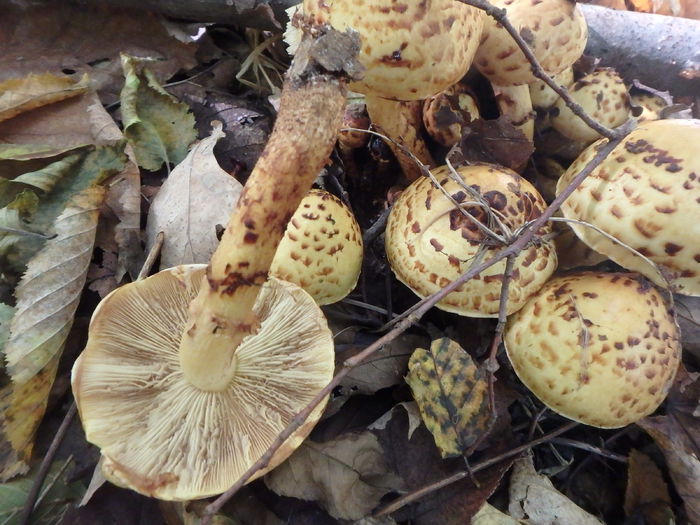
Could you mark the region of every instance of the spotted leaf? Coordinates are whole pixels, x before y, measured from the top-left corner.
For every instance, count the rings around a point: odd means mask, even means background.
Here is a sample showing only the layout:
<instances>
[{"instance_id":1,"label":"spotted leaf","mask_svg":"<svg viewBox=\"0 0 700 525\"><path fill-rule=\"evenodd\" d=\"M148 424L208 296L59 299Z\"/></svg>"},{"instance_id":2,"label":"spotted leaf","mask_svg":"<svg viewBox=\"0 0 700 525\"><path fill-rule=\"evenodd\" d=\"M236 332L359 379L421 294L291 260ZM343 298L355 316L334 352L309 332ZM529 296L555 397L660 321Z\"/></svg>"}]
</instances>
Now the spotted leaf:
<instances>
[{"instance_id":1,"label":"spotted leaf","mask_svg":"<svg viewBox=\"0 0 700 525\"><path fill-rule=\"evenodd\" d=\"M443 458L469 454L479 438L489 430L492 420L488 399L488 383L485 370L477 366L467 352L456 343L446 337L433 342L429 350L419 348L415 350L409 361L409 372L406 379L418 404L423 420L433 436Z\"/></svg>"}]
</instances>

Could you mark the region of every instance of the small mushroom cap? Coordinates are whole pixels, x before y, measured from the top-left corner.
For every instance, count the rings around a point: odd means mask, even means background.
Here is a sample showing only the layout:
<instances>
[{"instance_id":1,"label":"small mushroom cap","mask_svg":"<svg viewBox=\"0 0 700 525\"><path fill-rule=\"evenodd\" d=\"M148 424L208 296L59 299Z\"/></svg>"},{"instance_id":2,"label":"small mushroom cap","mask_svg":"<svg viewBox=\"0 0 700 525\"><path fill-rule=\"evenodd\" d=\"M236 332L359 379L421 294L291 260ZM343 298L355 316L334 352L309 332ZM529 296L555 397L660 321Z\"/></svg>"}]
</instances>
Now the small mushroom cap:
<instances>
[{"instance_id":1,"label":"small mushroom cap","mask_svg":"<svg viewBox=\"0 0 700 525\"><path fill-rule=\"evenodd\" d=\"M338 198L326 191L313 189L304 198L289 223L283 239L278 248L270 270L271 274L281 279L294 283L303 288L314 298L320 306L339 301L351 292L356 285L361 271L363 256L363 241L359 225L349 208Z\"/></svg>"},{"instance_id":2,"label":"small mushroom cap","mask_svg":"<svg viewBox=\"0 0 700 525\"><path fill-rule=\"evenodd\" d=\"M540 109L547 109L554 105L560 99L559 95L550 88L545 82L540 79L536 79L536 81L528 85L533 107ZM557 84L568 88L574 81L573 67L568 67L561 72L551 77Z\"/></svg>"},{"instance_id":3,"label":"small mushroom cap","mask_svg":"<svg viewBox=\"0 0 700 525\"><path fill-rule=\"evenodd\" d=\"M631 102L632 105L641 108L641 112L637 118L638 123L648 121L657 120L661 118L662 110L670 105L660 96L649 93L638 93L630 96Z\"/></svg>"},{"instance_id":4,"label":"small mushroom cap","mask_svg":"<svg viewBox=\"0 0 700 525\"><path fill-rule=\"evenodd\" d=\"M553 278L520 310L508 319L504 339L507 354L518 377L543 403L556 412L570 419L601 428L616 428L630 424L653 412L665 398L679 365L681 350L677 326L661 294L638 274L588 272Z\"/></svg>"},{"instance_id":5,"label":"small mushroom cap","mask_svg":"<svg viewBox=\"0 0 700 525\"><path fill-rule=\"evenodd\" d=\"M429 178L420 178L413 182L401 195L394 205L388 219L386 231L386 252L391 266L398 279L420 296L425 297L439 290L468 270L486 238L473 221L460 211ZM456 168L465 184L478 192L509 229L514 230L526 222L537 218L546 207L544 200L530 183L509 169L491 165L481 164ZM473 317L497 317L505 261L501 261L462 285L436 305L443 310ZM526 247L517 257L509 289L508 313L515 312L542 286L555 270L557 261L554 246L550 240ZM433 170L433 174L442 187L460 206L470 216L484 224L488 222L484 211L459 183L450 178L448 167L444 166ZM502 248L496 243L487 248L482 261L487 261ZM537 233L545 234L551 231L548 225ZM496 233L503 233L496 227Z\"/></svg>"},{"instance_id":6,"label":"small mushroom cap","mask_svg":"<svg viewBox=\"0 0 700 525\"><path fill-rule=\"evenodd\" d=\"M312 16L315 23L328 23L340 31L351 28L359 32L362 46L359 59L366 69L363 80L349 84L351 89L358 92L396 100L421 100L442 90L457 82L468 70L479 42L484 18L482 11L462 3L451 0L432 0L425 2L397 2L390 0L304 0L304 14Z\"/></svg>"},{"instance_id":7,"label":"small mushroom cap","mask_svg":"<svg viewBox=\"0 0 700 525\"><path fill-rule=\"evenodd\" d=\"M631 117L631 107L628 93L623 81L614 70L606 68L594 72L582 78L573 84L569 91L572 100L580 105L591 118L608 127L613 128L622 124ZM566 106L563 100L559 99L555 104L551 113L550 122L553 128L572 140L588 143L598 139L600 135L577 116Z\"/></svg>"},{"instance_id":8,"label":"small mushroom cap","mask_svg":"<svg viewBox=\"0 0 700 525\"><path fill-rule=\"evenodd\" d=\"M564 203L561 208L565 217L592 224L649 258L660 267L677 293L700 296L700 202L700 157L695 153L700 142L700 120L685 120L674 119L645 122L627 136L583 182ZM665 286L664 281L653 267L626 248L608 239L591 228L581 224L571 223L572 228L578 237L594 250L605 255L624 268L641 273L660 286ZM596 153L604 141L599 141L584 151L559 180L557 192L561 192Z\"/></svg>"},{"instance_id":9,"label":"small mushroom cap","mask_svg":"<svg viewBox=\"0 0 700 525\"><path fill-rule=\"evenodd\" d=\"M423 106L423 122L427 132L435 141L444 146L451 147L459 141L461 137L462 123L468 123L481 117L475 98L467 91L467 87L463 84L455 84L449 88L425 100Z\"/></svg>"},{"instance_id":10,"label":"small mushroom cap","mask_svg":"<svg viewBox=\"0 0 700 525\"><path fill-rule=\"evenodd\" d=\"M492 4L507 11L508 18L528 44L544 70L549 74L557 74L573 64L583 54L588 34L586 22L576 3L569 0L492 0ZM479 71L494 84L504 86L527 84L534 82L537 78L533 75L531 65L507 31L491 17L485 17L482 41L477 51L474 62Z\"/></svg>"},{"instance_id":11,"label":"small mushroom cap","mask_svg":"<svg viewBox=\"0 0 700 525\"><path fill-rule=\"evenodd\" d=\"M322 313L308 294L294 285L272 278L265 284L254 309L261 322L258 332L244 339L235 353L236 374L228 389L220 392L202 391L187 382L181 372L178 354L181 333L186 323L189 303L195 296L205 274L205 265L188 265L171 268L146 279L119 288L106 297L95 312L90 325L88 344L74 366L72 376L73 391L87 439L100 448L104 460L103 471L109 480L145 495L167 500L188 500L206 497L226 491L261 456L290 421L333 378L334 354L332 337ZM268 471L285 459L309 433L323 410L323 402L302 427L289 438L273 457Z\"/></svg>"}]
</instances>

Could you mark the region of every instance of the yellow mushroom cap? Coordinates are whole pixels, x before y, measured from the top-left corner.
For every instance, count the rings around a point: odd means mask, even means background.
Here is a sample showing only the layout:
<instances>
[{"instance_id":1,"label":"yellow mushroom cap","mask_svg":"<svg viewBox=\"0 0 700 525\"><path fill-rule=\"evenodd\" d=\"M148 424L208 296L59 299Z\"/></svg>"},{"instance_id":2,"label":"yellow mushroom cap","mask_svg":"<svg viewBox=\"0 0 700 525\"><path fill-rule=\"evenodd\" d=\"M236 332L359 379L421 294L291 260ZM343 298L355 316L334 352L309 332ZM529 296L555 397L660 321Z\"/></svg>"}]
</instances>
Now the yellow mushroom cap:
<instances>
[{"instance_id":1,"label":"yellow mushroom cap","mask_svg":"<svg viewBox=\"0 0 700 525\"><path fill-rule=\"evenodd\" d=\"M492 0L493 6L507 10L508 18L528 44L544 70L550 75L559 73L574 63L583 54L588 34L586 22L576 3L569 0ZM480 72L496 85L505 86L528 84L534 82L536 78L532 73L532 66L507 31L491 17L486 17L482 37L482 41L477 51L474 62Z\"/></svg>"},{"instance_id":2,"label":"yellow mushroom cap","mask_svg":"<svg viewBox=\"0 0 700 525\"><path fill-rule=\"evenodd\" d=\"M619 126L631 117L631 107L628 93L623 81L614 70L606 68L598 70L582 78L573 84L569 91L572 100L580 105L589 116L603 125L612 128ZM589 143L601 137L598 132L592 129L566 106L563 100L558 99L550 115L550 122L553 128L572 140Z\"/></svg>"},{"instance_id":3,"label":"yellow mushroom cap","mask_svg":"<svg viewBox=\"0 0 700 525\"><path fill-rule=\"evenodd\" d=\"M632 105L640 107L642 111L641 114L636 118L639 123L647 121L657 120L661 118L662 110L668 106L668 102L660 96L649 93L638 93L630 96L631 102Z\"/></svg>"},{"instance_id":4,"label":"yellow mushroom cap","mask_svg":"<svg viewBox=\"0 0 700 525\"><path fill-rule=\"evenodd\" d=\"M101 302L91 321L87 346L74 365L72 376L73 391L87 439L102 450L104 475L110 480L145 495L167 500L187 500L201 498L224 492L262 455L291 420L332 378L334 367L334 348L331 333L320 310L309 295L297 286L272 278L265 284L254 309L261 323L257 333L244 339L235 353L236 373L228 388L219 392L199 390L186 381L180 368L178 352L181 335L186 323L189 303L195 296L205 274L205 265L188 265L171 268L146 279L118 288ZM256 473L256 478L282 462L306 437L320 416L325 403L321 403L303 426L293 434L275 454L267 470Z\"/></svg>"},{"instance_id":5,"label":"yellow mushroom cap","mask_svg":"<svg viewBox=\"0 0 700 525\"><path fill-rule=\"evenodd\" d=\"M632 423L653 412L665 398L679 365L681 350L677 326L661 294L638 274L588 272L553 278L519 311L508 319L504 339L507 354L518 377L545 405L565 417L590 425L603 428L617 428Z\"/></svg>"},{"instance_id":6,"label":"yellow mushroom cap","mask_svg":"<svg viewBox=\"0 0 700 525\"><path fill-rule=\"evenodd\" d=\"M649 258L660 267L677 293L700 296L700 181L700 155L695 154L700 143L700 120L682 120L674 119L645 122L627 136L583 182L564 203L561 208L565 217L592 224ZM626 248L612 241L585 225L570 223L572 228L579 238L596 251L605 255L624 268L641 273L659 285L664 286L664 281L653 267ZM585 150L560 179L557 188L559 194L596 153L604 141L599 141Z\"/></svg>"},{"instance_id":7,"label":"yellow mushroom cap","mask_svg":"<svg viewBox=\"0 0 700 525\"><path fill-rule=\"evenodd\" d=\"M309 293L319 305L331 304L340 300L350 293L356 285L361 271L363 256L363 241L359 225L349 208L338 198L324 190L312 189L304 198L288 224L285 235L278 248L270 270L271 275L296 284Z\"/></svg>"},{"instance_id":8,"label":"yellow mushroom cap","mask_svg":"<svg viewBox=\"0 0 700 525\"><path fill-rule=\"evenodd\" d=\"M444 121L446 117L459 115L465 124L480 118L480 113L474 96L469 93L466 84L456 84L437 94L426 99L423 104L423 123L426 130L431 137L441 145L451 147L461 139L462 126L460 122L449 123Z\"/></svg>"},{"instance_id":9,"label":"yellow mushroom cap","mask_svg":"<svg viewBox=\"0 0 700 525\"><path fill-rule=\"evenodd\" d=\"M535 82L529 84L529 89L533 107L543 109L547 109L554 105L560 98L558 94L553 90L542 80L536 78ZM568 88L574 81L573 67L568 67L561 72L551 77L557 84Z\"/></svg>"},{"instance_id":10,"label":"yellow mushroom cap","mask_svg":"<svg viewBox=\"0 0 700 525\"><path fill-rule=\"evenodd\" d=\"M421 100L448 87L458 81L468 70L480 39L484 16L482 11L462 3L451 0L428 0L420 2L398 2L390 0L304 0L304 14L313 17L314 23L327 23L342 31L350 28L359 32L361 39L361 49L359 60L366 69L362 80L350 84L350 90L396 100Z\"/></svg>"},{"instance_id":11,"label":"yellow mushroom cap","mask_svg":"<svg viewBox=\"0 0 700 525\"><path fill-rule=\"evenodd\" d=\"M439 290L468 270L486 237L473 221L464 215L429 178L420 178L413 182L400 196L389 215L386 231L386 252L391 266L398 279L420 296L425 297ZM456 168L465 184L478 192L510 230L514 230L539 216L546 207L544 200L530 183L509 169L491 165L479 164ZM471 317L494 317L498 315L500 292L506 261L501 261L462 285L436 305L441 309ZM508 313L515 312L544 284L556 268L556 253L551 240L527 246L516 258L508 298ZM472 217L484 224L488 223L484 211L462 187L450 177L448 167L444 166L433 170L435 177L445 191ZM482 261L488 260L503 247L497 244L488 245ZM543 235L552 231L547 225L538 233Z\"/></svg>"}]
</instances>

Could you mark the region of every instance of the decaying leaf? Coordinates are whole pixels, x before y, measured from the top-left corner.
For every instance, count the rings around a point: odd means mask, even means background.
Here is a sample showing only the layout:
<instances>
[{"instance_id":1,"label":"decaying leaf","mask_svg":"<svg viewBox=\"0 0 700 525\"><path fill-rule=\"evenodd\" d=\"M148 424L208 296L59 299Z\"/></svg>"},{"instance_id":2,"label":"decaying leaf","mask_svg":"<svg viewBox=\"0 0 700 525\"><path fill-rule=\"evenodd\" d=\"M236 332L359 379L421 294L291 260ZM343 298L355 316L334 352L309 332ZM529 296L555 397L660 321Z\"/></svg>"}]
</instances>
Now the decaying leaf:
<instances>
[{"instance_id":1,"label":"decaying leaf","mask_svg":"<svg viewBox=\"0 0 700 525\"><path fill-rule=\"evenodd\" d=\"M528 522L521 520L517 520L504 513L487 503L485 503L476 515L472 518L471 525L516 525L528 523Z\"/></svg>"},{"instance_id":2,"label":"decaying leaf","mask_svg":"<svg viewBox=\"0 0 700 525\"><path fill-rule=\"evenodd\" d=\"M151 203L146 230L148 251L155 242L156 235L161 231L165 234L161 255L161 269L181 264L208 262L219 243L216 230L216 225L225 226L242 190L242 185L234 178L220 168L213 154L213 149L218 140L225 135L220 122L214 121L211 135L194 146L185 159L172 171Z\"/></svg>"},{"instance_id":3,"label":"decaying leaf","mask_svg":"<svg viewBox=\"0 0 700 525\"><path fill-rule=\"evenodd\" d=\"M41 497L32 515L31 523L37 525L48 525L57 523L69 507L80 498L83 491L81 484L76 482L69 483L65 472L70 463L70 460L52 465L44 484L45 493ZM0 522L4 525L17 525L35 476L35 471L31 475L9 482L0 484Z\"/></svg>"},{"instance_id":4,"label":"decaying leaf","mask_svg":"<svg viewBox=\"0 0 700 525\"><path fill-rule=\"evenodd\" d=\"M413 434L422 421L419 408L416 402L404 402L396 405L368 427L369 430L384 430L394 416L397 410L402 410L408 417L408 426L407 439L410 440Z\"/></svg>"},{"instance_id":5,"label":"decaying leaf","mask_svg":"<svg viewBox=\"0 0 700 525\"><path fill-rule=\"evenodd\" d=\"M533 465L532 456L529 454L515 461L511 475L509 512L512 517L519 519L527 518L530 523L537 525L557 525L561 524L574 525L598 525L602 523L599 519L585 511L556 489L548 478L537 473Z\"/></svg>"},{"instance_id":6,"label":"decaying leaf","mask_svg":"<svg viewBox=\"0 0 700 525\"><path fill-rule=\"evenodd\" d=\"M78 80L68 76L58 76L47 73L42 74L31 74L25 77L11 79L0 83L0 121L9 119L21 113L49 104L79 95L88 90L89 80L86 74Z\"/></svg>"},{"instance_id":7,"label":"decaying leaf","mask_svg":"<svg viewBox=\"0 0 700 525\"><path fill-rule=\"evenodd\" d=\"M674 295L674 301L676 305L677 317L681 333L681 340L684 351L690 352L697 357L700 357L700 297L694 297L678 295Z\"/></svg>"},{"instance_id":8,"label":"decaying leaf","mask_svg":"<svg viewBox=\"0 0 700 525\"><path fill-rule=\"evenodd\" d=\"M158 170L164 162L173 165L180 163L186 157L188 148L196 138L194 118L186 104L179 102L162 88L147 66L151 60L122 55L122 64L125 76L125 83L121 93L121 105L125 136L133 147L139 165L153 171Z\"/></svg>"},{"instance_id":9,"label":"decaying leaf","mask_svg":"<svg viewBox=\"0 0 700 525\"><path fill-rule=\"evenodd\" d=\"M666 483L661 472L654 462L646 455L633 448L628 455L628 481L624 504L625 514L629 517L638 516L648 525L667 525L675 521L671 505L671 500Z\"/></svg>"},{"instance_id":10,"label":"decaying leaf","mask_svg":"<svg viewBox=\"0 0 700 525\"><path fill-rule=\"evenodd\" d=\"M489 406L487 373L475 364L467 352L462 349L459 344L446 337L433 341L429 350L417 348L412 355L409 362L409 371L406 378L420 409L424 422L433 435L436 443L444 458L469 454L471 448L489 429L492 422L492 416Z\"/></svg>"},{"instance_id":11,"label":"decaying leaf","mask_svg":"<svg viewBox=\"0 0 700 525\"><path fill-rule=\"evenodd\" d=\"M400 487L400 482L394 473L390 472L383 454L382 448L375 436L370 431L357 434L352 434L324 443L317 443L307 440L292 454L289 459L265 477L265 484L277 494L315 501L334 517L342 519L359 519L365 516L376 506L383 495Z\"/></svg>"},{"instance_id":12,"label":"decaying leaf","mask_svg":"<svg viewBox=\"0 0 700 525\"><path fill-rule=\"evenodd\" d=\"M681 367L666 402L666 416L646 417L638 423L655 441L663 453L677 493L682 497L688 518L691 523L700 523L700 374L689 374Z\"/></svg>"}]
</instances>

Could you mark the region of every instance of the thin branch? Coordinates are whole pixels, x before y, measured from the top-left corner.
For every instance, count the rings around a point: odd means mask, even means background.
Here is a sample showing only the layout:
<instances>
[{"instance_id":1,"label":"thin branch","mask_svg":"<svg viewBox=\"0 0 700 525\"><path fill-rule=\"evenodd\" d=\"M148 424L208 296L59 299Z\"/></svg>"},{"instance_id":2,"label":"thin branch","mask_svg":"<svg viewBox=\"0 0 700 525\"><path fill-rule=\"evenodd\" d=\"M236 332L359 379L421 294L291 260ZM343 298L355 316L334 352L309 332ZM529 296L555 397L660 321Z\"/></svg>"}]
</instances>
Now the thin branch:
<instances>
[{"instance_id":1,"label":"thin branch","mask_svg":"<svg viewBox=\"0 0 700 525\"><path fill-rule=\"evenodd\" d=\"M448 477L420 488L395 500L375 513L374 512L373 517L379 517L387 515L398 510L404 506L449 485L461 480L469 476L469 471L465 470L456 473ZM471 472L475 473L492 466L504 460L520 454L538 445L545 443L570 430L580 424L577 422L570 422L555 430L541 437L491 458L475 464L471 468Z\"/></svg>"},{"instance_id":2,"label":"thin branch","mask_svg":"<svg viewBox=\"0 0 700 525\"><path fill-rule=\"evenodd\" d=\"M586 114L582 107L571 99L567 89L561 86L546 73L539 63L536 57L518 31L507 18L507 10L495 7L485 0L457 0L463 3L480 9L493 18L508 32L531 64L534 76L542 80L563 99L566 105L591 128L597 132L602 136L611 140L618 138L619 132L606 127L602 125Z\"/></svg>"},{"instance_id":3,"label":"thin branch","mask_svg":"<svg viewBox=\"0 0 700 525\"><path fill-rule=\"evenodd\" d=\"M583 442L565 438L555 438L550 441L553 443L588 451L615 461L623 463L629 462L626 456Z\"/></svg>"}]
</instances>

